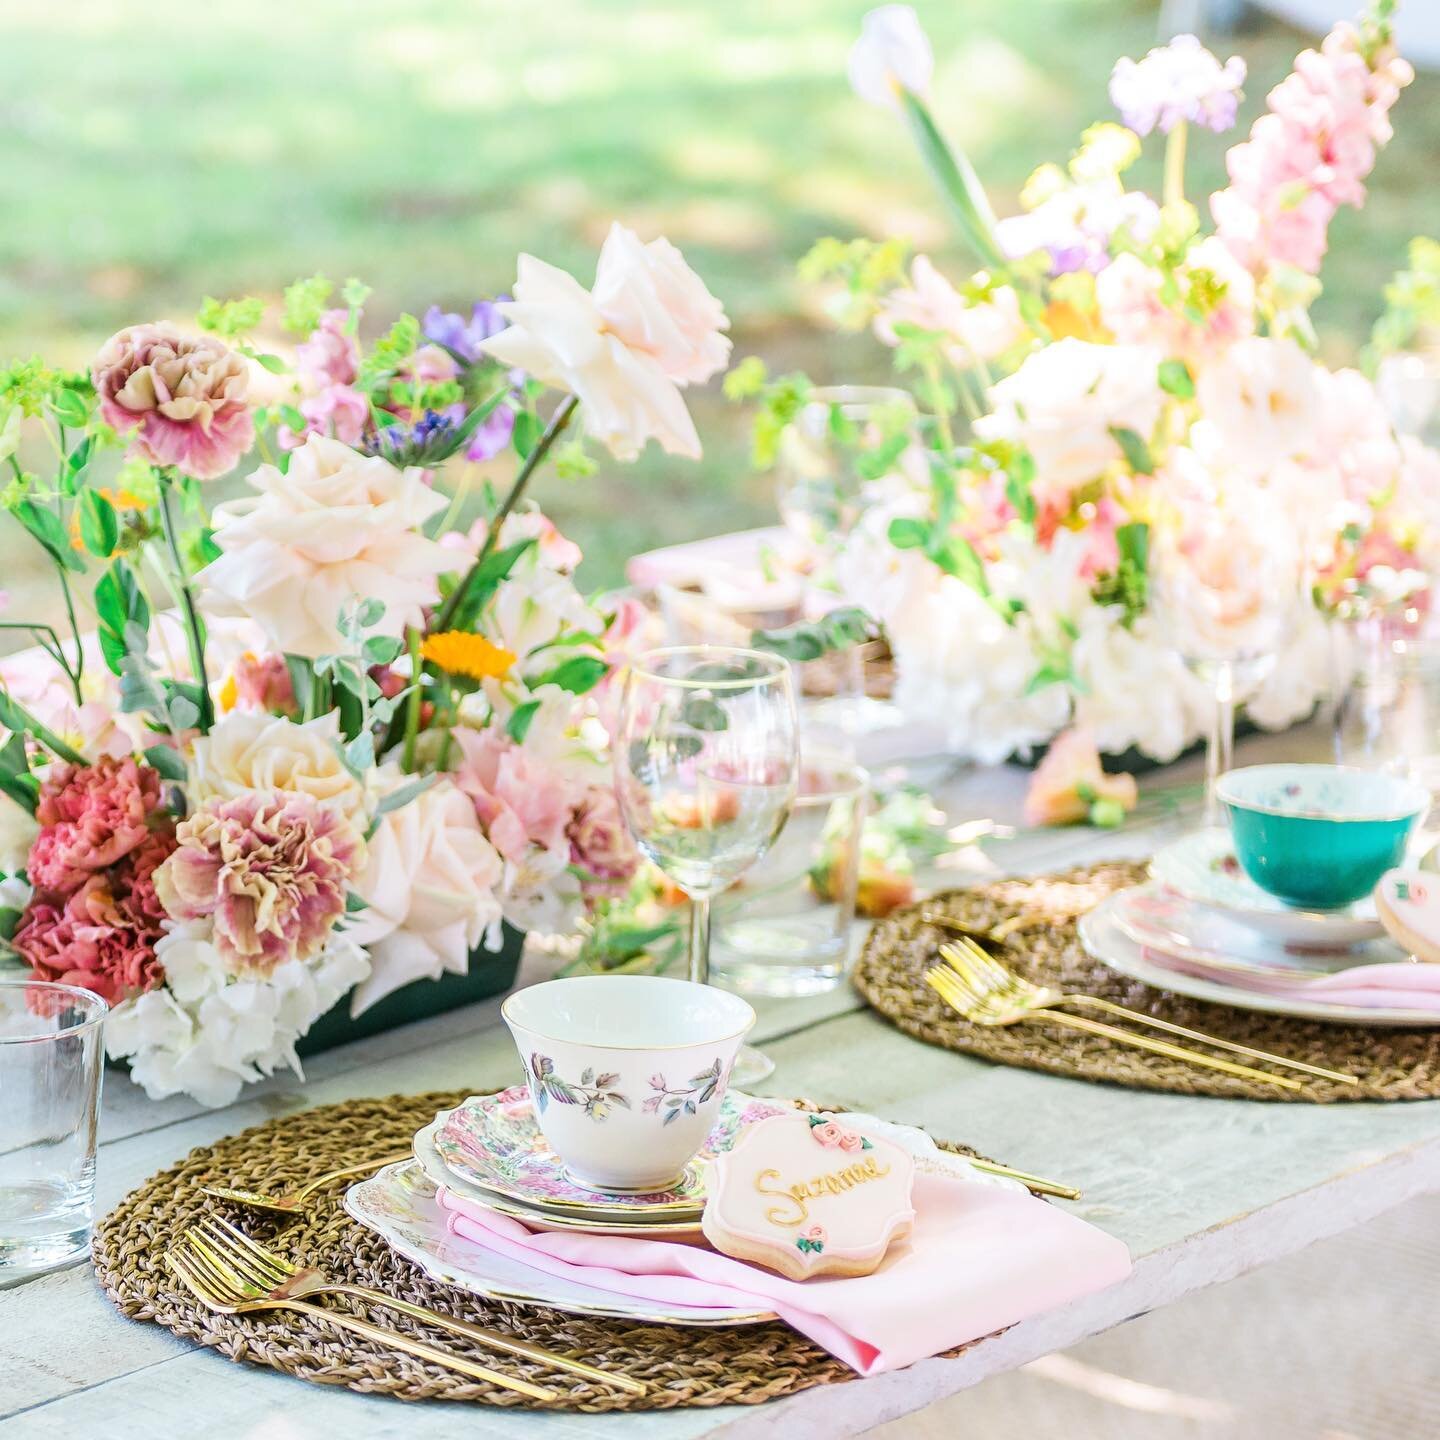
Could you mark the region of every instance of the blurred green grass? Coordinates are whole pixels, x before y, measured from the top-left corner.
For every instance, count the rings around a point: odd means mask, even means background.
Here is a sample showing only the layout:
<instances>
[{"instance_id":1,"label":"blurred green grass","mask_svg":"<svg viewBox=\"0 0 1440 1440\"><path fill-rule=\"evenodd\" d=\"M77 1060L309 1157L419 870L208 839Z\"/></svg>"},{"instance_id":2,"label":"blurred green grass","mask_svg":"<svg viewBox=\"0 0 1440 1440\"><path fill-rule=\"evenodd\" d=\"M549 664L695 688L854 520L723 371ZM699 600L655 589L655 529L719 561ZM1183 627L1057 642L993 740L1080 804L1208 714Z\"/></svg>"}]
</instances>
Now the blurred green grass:
<instances>
[{"instance_id":1,"label":"blurred green grass","mask_svg":"<svg viewBox=\"0 0 1440 1440\"><path fill-rule=\"evenodd\" d=\"M523 248L590 278L595 251L612 216L678 242L733 315L737 354L762 352L777 370L800 365L825 379L871 379L886 373L887 356L865 336L834 337L793 265L819 235L903 233L958 271L963 265L900 124L854 99L844 78L846 53L870 0L665 0L552 0L542 8L492 0L253 0L234 6L141 7L118 0L67 0L63 7L0 0L7 224L0 228L0 351L82 365L106 334L137 319L188 318L201 296L271 295L297 274L361 275L375 286L372 319L503 290ZM1112 61L1153 44L1157 6L1130 0L916 0L940 60L935 105L948 132L967 147L1003 214L1034 164L1067 155L1085 125L1110 113L1105 88ZM747 466L746 421L711 388L692 397L707 456L698 466L655 454L575 484L545 476L537 496L588 552L582 578L595 586L618 580L626 555L656 544L767 521L770 485ZM1440 197L1422 181L1440 154L1440 80L1424 75L1400 101L1395 142L1379 161L1368 211L1339 217L1317 317L1330 359L1348 359L1371 322L1381 286L1413 233L1440 231ZM1246 126L1304 38L1266 21L1216 47L1245 54L1251 71L1242 119ZM0 531L0 583L23 599L36 573L27 541ZM1221 178L1222 141L1197 140L1189 190L1198 198ZM1159 184L1153 152L1138 179Z\"/></svg>"}]
</instances>

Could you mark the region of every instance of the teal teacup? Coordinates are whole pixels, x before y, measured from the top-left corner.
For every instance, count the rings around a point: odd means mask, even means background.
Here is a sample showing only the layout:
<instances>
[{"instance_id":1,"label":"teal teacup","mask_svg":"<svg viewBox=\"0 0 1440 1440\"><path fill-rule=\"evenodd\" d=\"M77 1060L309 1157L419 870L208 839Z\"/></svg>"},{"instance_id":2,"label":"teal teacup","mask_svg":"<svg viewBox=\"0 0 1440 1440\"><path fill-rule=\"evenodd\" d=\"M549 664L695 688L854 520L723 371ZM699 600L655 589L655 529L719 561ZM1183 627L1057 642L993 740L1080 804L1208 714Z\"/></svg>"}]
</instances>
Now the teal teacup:
<instances>
[{"instance_id":1,"label":"teal teacup","mask_svg":"<svg viewBox=\"0 0 1440 1440\"><path fill-rule=\"evenodd\" d=\"M1348 905L1368 895L1383 874L1402 863L1409 837L1430 803L1429 791L1415 781L1395 775L1324 764L1271 764L1238 769L1221 777L1216 792L1228 810L1237 858L1247 875L1263 889L1291 905L1311 909L1330 909Z\"/></svg>"}]
</instances>

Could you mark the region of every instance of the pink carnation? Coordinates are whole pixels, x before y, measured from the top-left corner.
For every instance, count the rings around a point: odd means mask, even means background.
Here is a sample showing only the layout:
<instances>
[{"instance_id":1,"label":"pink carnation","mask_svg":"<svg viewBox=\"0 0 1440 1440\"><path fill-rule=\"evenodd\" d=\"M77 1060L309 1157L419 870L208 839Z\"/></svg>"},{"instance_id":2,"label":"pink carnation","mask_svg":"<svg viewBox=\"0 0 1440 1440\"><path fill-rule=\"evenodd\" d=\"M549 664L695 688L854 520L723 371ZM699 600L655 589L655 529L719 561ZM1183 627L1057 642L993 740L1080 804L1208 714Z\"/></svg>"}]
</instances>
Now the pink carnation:
<instances>
[{"instance_id":1,"label":"pink carnation","mask_svg":"<svg viewBox=\"0 0 1440 1440\"><path fill-rule=\"evenodd\" d=\"M593 888L598 891L617 891L632 880L640 861L640 854L621 815L613 788L607 787L591 787L581 802L567 828L571 849L571 860L596 882Z\"/></svg>"},{"instance_id":2,"label":"pink carnation","mask_svg":"<svg viewBox=\"0 0 1440 1440\"><path fill-rule=\"evenodd\" d=\"M361 847L351 826L339 812L305 795L277 791L270 795L248 792L223 803L202 808L177 828L178 849L156 875L156 889L167 912L176 919L214 918L214 944L233 974L265 974L290 960L311 958L325 946L334 923L344 914L346 883L359 864Z\"/></svg>"},{"instance_id":3,"label":"pink carnation","mask_svg":"<svg viewBox=\"0 0 1440 1440\"><path fill-rule=\"evenodd\" d=\"M163 983L163 972L153 948L163 933L164 912L155 890L154 872L174 849L174 831L166 824L147 833L139 845L110 869L91 874L67 896L56 890L36 890L12 942L37 978L77 985L97 993L113 1004Z\"/></svg>"},{"instance_id":4,"label":"pink carnation","mask_svg":"<svg viewBox=\"0 0 1440 1440\"><path fill-rule=\"evenodd\" d=\"M549 851L569 844L566 831L571 815L569 788L562 777L532 753L515 744L495 726L482 731L459 729L454 732L462 753L462 762L452 779L471 800L492 844L505 860L519 862L531 842Z\"/></svg>"},{"instance_id":5,"label":"pink carnation","mask_svg":"<svg viewBox=\"0 0 1440 1440\"><path fill-rule=\"evenodd\" d=\"M55 765L41 787L36 813L41 829L31 849L26 872L36 889L68 893L82 885L94 873L109 867L139 847L157 825L162 806L161 779L157 771L130 758L103 757L91 766Z\"/></svg>"},{"instance_id":6,"label":"pink carnation","mask_svg":"<svg viewBox=\"0 0 1440 1440\"><path fill-rule=\"evenodd\" d=\"M171 467L198 480L212 479L231 471L254 442L253 418L247 399L249 372L245 360L211 336L187 337L163 325L145 324L123 329L106 342L94 360L92 375L103 419L122 434L135 431L132 449L151 465Z\"/></svg>"}]
</instances>

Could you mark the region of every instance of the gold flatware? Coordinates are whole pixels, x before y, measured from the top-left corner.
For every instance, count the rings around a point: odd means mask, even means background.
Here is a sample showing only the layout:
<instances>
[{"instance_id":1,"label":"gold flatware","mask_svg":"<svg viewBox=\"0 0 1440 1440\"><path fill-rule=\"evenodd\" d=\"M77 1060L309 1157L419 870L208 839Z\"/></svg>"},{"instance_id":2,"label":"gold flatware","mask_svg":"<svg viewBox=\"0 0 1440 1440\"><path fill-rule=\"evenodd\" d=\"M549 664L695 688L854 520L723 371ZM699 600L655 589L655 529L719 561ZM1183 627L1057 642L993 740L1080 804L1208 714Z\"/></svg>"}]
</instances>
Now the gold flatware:
<instances>
[{"instance_id":1,"label":"gold flatware","mask_svg":"<svg viewBox=\"0 0 1440 1440\"><path fill-rule=\"evenodd\" d=\"M1077 1189L993 1162L976 1157L964 1157L973 1168L992 1174L1016 1180L1023 1184L1033 1193L1074 1201L1081 1199L1081 1192Z\"/></svg>"},{"instance_id":2,"label":"gold flatware","mask_svg":"<svg viewBox=\"0 0 1440 1440\"><path fill-rule=\"evenodd\" d=\"M272 1298L298 1299L322 1295L347 1295L450 1330L488 1348L523 1357L635 1395L647 1394L645 1383L613 1373L476 1324L416 1305L372 1288L335 1282L318 1269L302 1267L264 1246L220 1217L211 1217L191 1230L192 1244L207 1244L216 1263L225 1265L241 1282L261 1287Z\"/></svg>"},{"instance_id":3,"label":"gold flatware","mask_svg":"<svg viewBox=\"0 0 1440 1440\"><path fill-rule=\"evenodd\" d=\"M1090 1008L1151 1028L1267 1063L1299 1071L1337 1083L1352 1085L1359 1084L1355 1076L1289 1058L1185 1027L1141 1012L1135 1012L1105 999L1080 992L1065 992L1026 980L966 936L959 943L969 960L972 982L986 987L987 992L1026 1008L1041 1010L1061 1005ZM956 946L942 946L940 953L954 966Z\"/></svg>"},{"instance_id":4,"label":"gold flatware","mask_svg":"<svg viewBox=\"0 0 1440 1440\"><path fill-rule=\"evenodd\" d=\"M208 1243L191 1230L163 1257L168 1268L206 1307L218 1313L236 1315L268 1310L289 1310L313 1316L339 1329L348 1330L381 1345L540 1401L553 1401L559 1398L556 1392L517 1377L506 1376L479 1363L390 1330L352 1315L302 1300L275 1297L260 1287L241 1280L236 1273L217 1259Z\"/></svg>"},{"instance_id":5,"label":"gold flatware","mask_svg":"<svg viewBox=\"0 0 1440 1440\"><path fill-rule=\"evenodd\" d=\"M989 1027L1002 1027L1033 1020L1048 1021L1238 1077L1293 1090L1302 1089L1300 1081L1185 1049L1168 1042L1058 1010L1039 1010L1003 1001L977 990L949 963L928 969L924 978L946 1003L972 1023Z\"/></svg>"},{"instance_id":6,"label":"gold flatware","mask_svg":"<svg viewBox=\"0 0 1440 1440\"><path fill-rule=\"evenodd\" d=\"M201 1186L202 1193L238 1204L281 1214L294 1214L303 1209L308 1197L334 1179L376 1170L386 1165L406 1161L412 1158L410 1150L362 1162L328 1172L302 1186L292 1188L275 1195L242 1189L219 1186Z\"/></svg>"}]
</instances>

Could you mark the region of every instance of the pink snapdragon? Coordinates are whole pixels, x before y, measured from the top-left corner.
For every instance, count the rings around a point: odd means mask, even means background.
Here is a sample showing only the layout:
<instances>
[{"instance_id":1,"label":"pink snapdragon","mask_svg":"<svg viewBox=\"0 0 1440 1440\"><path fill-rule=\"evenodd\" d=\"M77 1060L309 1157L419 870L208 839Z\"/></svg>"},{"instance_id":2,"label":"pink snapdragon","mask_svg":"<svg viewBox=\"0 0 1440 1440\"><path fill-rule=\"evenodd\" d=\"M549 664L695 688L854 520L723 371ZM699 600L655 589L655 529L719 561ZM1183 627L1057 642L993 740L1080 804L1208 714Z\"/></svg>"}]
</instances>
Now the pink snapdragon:
<instances>
[{"instance_id":1,"label":"pink snapdragon","mask_svg":"<svg viewBox=\"0 0 1440 1440\"><path fill-rule=\"evenodd\" d=\"M1267 114L1256 120L1248 140L1232 148L1226 159L1231 185L1210 198L1219 235L1243 263L1257 274L1272 265L1288 265L1312 274L1318 270L1326 250L1328 226L1340 204L1360 206L1365 198L1364 181L1374 164L1376 152L1392 135L1388 114L1403 87L1413 79L1413 69L1386 47L1369 62L1354 27L1339 25L1328 35L1319 51L1307 50L1298 55L1293 72L1269 93Z\"/></svg>"},{"instance_id":2,"label":"pink snapdragon","mask_svg":"<svg viewBox=\"0 0 1440 1440\"><path fill-rule=\"evenodd\" d=\"M359 341L349 328L350 321L349 310L335 307L323 313L318 324L307 340L297 347L297 368L302 375L318 386L350 386L356 379L360 357Z\"/></svg>"}]
</instances>

